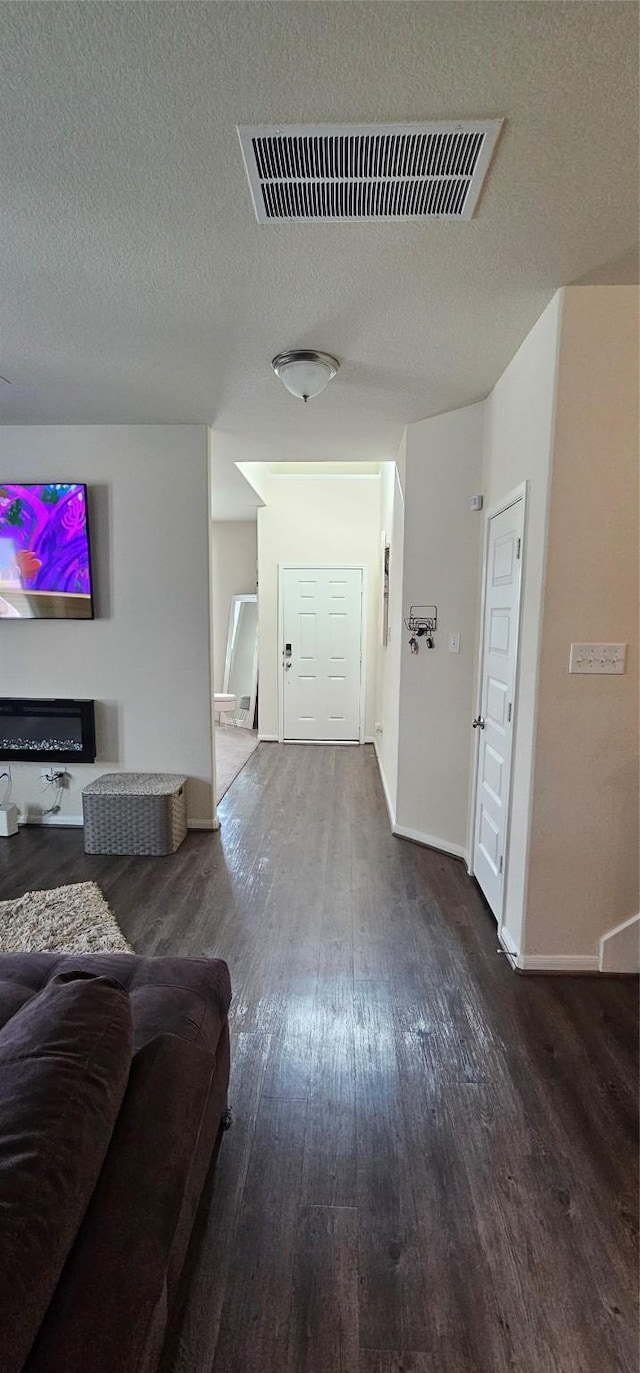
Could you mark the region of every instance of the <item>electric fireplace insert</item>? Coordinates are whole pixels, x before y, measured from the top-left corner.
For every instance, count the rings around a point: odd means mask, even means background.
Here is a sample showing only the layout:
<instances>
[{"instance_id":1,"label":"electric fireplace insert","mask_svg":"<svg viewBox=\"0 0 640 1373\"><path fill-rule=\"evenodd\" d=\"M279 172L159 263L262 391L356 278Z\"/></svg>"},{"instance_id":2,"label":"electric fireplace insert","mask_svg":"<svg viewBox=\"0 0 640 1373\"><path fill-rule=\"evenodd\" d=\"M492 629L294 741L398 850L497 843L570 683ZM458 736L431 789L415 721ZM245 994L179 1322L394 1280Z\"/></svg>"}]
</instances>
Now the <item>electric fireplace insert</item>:
<instances>
[{"instance_id":1,"label":"electric fireplace insert","mask_svg":"<svg viewBox=\"0 0 640 1373\"><path fill-rule=\"evenodd\" d=\"M55 699L0 698L0 761L92 763L96 760L94 700Z\"/></svg>"}]
</instances>

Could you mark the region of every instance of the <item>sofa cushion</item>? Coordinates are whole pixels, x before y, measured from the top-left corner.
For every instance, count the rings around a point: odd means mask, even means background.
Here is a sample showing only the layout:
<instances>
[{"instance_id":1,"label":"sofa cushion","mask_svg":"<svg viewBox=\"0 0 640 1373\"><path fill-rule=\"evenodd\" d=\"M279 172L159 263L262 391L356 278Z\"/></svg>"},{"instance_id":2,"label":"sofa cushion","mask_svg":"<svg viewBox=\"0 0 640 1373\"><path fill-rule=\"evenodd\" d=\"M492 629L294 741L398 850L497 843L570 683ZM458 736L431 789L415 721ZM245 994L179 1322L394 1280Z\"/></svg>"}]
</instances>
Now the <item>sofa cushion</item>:
<instances>
[{"instance_id":1,"label":"sofa cushion","mask_svg":"<svg viewBox=\"0 0 640 1373\"><path fill-rule=\"evenodd\" d=\"M191 959L171 957L148 958L127 954L74 955L50 953L0 954L0 1025L53 977L69 968L84 970L118 980L129 992L134 1027L135 1049L139 1048L160 1033L170 1033L199 1044L215 1053L222 1028L226 1022L231 996L229 973L225 963L216 959Z\"/></svg>"},{"instance_id":2,"label":"sofa cushion","mask_svg":"<svg viewBox=\"0 0 640 1373\"><path fill-rule=\"evenodd\" d=\"M2 1373L18 1373L38 1331L99 1176L127 1084L133 1049L133 1026L127 991L112 979L70 969L53 978L41 992L29 998L0 1030L0 1285Z\"/></svg>"},{"instance_id":3,"label":"sofa cushion","mask_svg":"<svg viewBox=\"0 0 640 1373\"><path fill-rule=\"evenodd\" d=\"M211 1099L215 1073L215 1058L205 1049L170 1035L160 1035L135 1055L126 1094L97 1186L60 1279L57 1290L24 1370L31 1373L131 1373L139 1368L147 1353L151 1332L155 1329L154 1347L163 1334L167 1313L167 1277L176 1232L186 1198L196 1203L207 1161L200 1158L204 1134L208 1139L207 1153L210 1158L224 1099L226 1074L215 1104Z\"/></svg>"}]
</instances>

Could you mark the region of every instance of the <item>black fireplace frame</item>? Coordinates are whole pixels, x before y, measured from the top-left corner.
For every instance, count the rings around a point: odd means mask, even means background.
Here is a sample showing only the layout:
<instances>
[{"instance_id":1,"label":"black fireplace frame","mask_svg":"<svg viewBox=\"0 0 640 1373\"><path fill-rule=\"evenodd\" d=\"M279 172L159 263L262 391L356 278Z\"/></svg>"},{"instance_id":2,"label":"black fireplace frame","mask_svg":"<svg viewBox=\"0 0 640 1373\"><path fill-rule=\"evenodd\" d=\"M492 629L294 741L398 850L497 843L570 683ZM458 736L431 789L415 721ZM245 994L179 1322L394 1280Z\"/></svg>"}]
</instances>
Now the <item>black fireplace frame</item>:
<instances>
[{"instance_id":1,"label":"black fireplace frame","mask_svg":"<svg viewBox=\"0 0 640 1373\"><path fill-rule=\"evenodd\" d=\"M22 749L7 749L3 750L0 742L0 761L10 763L14 761L40 763L92 763L96 761L95 717L95 700L63 698L0 698L0 738L3 716L13 719L41 714L43 719L56 714L67 714L75 720L80 720L82 749L78 750Z\"/></svg>"}]
</instances>

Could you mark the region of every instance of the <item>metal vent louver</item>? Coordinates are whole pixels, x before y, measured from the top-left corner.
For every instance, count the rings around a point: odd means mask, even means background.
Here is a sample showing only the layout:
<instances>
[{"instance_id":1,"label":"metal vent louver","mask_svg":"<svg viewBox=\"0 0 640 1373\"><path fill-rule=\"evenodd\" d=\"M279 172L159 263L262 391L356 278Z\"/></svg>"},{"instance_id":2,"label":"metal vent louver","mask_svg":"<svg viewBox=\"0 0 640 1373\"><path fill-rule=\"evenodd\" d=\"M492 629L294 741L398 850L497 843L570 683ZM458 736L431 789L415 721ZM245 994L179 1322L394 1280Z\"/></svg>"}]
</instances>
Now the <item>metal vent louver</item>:
<instances>
[{"instance_id":1,"label":"metal vent louver","mask_svg":"<svg viewBox=\"0 0 640 1373\"><path fill-rule=\"evenodd\" d=\"M503 120L437 124L325 126L239 127L238 131L258 223L286 220L300 222L389 220L437 218L471 219Z\"/></svg>"}]
</instances>

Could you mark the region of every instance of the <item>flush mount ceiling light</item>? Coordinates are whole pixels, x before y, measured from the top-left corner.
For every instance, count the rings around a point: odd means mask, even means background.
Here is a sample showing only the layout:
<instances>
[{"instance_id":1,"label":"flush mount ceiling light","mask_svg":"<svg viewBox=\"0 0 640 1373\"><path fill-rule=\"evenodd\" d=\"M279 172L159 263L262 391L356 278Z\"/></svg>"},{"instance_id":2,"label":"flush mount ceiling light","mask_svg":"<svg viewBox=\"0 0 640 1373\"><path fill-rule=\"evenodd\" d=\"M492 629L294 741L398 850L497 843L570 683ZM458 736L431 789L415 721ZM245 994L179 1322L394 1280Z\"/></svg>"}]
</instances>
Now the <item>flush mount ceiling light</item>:
<instances>
[{"instance_id":1,"label":"flush mount ceiling light","mask_svg":"<svg viewBox=\"0 0 640 1373\"><path fill-rule=\"evenodd\" d=\"M338 371L339 363L335 357L315 350L291 350L278 354L272 361L272 369L292 395L307 402L309 398L319 395L326 387Z\"/></svg>"}]
</instances>

